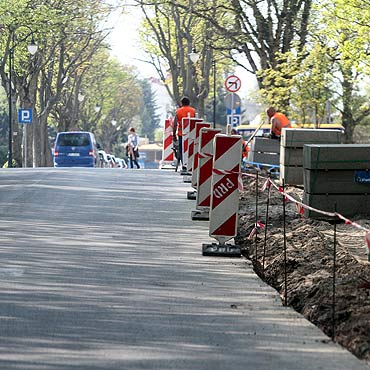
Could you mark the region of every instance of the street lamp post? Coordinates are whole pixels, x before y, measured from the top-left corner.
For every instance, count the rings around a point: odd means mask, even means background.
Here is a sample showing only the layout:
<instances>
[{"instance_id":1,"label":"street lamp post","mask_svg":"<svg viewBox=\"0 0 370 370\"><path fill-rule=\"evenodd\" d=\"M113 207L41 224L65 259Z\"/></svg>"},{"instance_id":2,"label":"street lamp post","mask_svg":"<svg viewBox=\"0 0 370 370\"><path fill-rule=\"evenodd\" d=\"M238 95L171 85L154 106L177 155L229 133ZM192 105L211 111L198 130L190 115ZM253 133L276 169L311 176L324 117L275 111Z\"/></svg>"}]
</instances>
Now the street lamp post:
<instances>
[{"instance_id":1,"label":"street lamp post","mask_svg":"<svg viewBox=\"0 0 370 370\"><path fill-rule=\"evenodd\" d=\"M190 99L193 100L193 93L194 87L196 83L196 65L200 57L200 56L199 52L198 54L195 48L193 48L191 53L188 54L190 60L192 64L193 65L189 65L188 81L187 86Z\"/></svg>"},{"instance_id":2,"label":"street lamp post","mask_svg":"<svg viewBox=\"0 0 370 370\"><path fill-rule=\"evenodd\" d=\"M8 146L9 144L8 151L9 149L8 158L8 168L13 168L13 153L12 142L13 130L12 126L13 114L13 90L12 81L13 75L12 77L14 61L15 39L15 32L20 26L17 27L13 27L9 28L10 32L11 45L9 49L9 72L8 99L9 111L8 115L9 119L9 141ZM33 36L33 31L27 26L21 26L28 28L30 32L22 41L26 39L31 35L31 41L27 48L30 54L33 55L37 52L38 47L35 42Z\"/></svg>"},{"instance_id":3,"label":"street lamp post","mask_svg":"<svg viewBox=\"0 0 370 370\"><path fill-rule=\"evenodd\" d=\"M216 62L213 58L212 62L213 72L213 128L216 128Z\"/></svg>"}]
</instances>

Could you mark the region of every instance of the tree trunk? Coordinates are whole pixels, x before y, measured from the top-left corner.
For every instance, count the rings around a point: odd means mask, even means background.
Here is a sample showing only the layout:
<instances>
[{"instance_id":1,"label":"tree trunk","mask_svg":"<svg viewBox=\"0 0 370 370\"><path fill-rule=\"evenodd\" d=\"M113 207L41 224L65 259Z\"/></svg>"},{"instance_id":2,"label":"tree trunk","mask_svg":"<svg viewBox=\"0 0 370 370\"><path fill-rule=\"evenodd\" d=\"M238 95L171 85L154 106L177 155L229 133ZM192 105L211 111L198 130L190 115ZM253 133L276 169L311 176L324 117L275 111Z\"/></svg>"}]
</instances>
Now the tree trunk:
<instances>
[{"instance_id":1,"label":"tree trunk","mask_svg":"<svg viewBox=\"0 0 370 370\"><path fill-rule=\"evenodd\" d=\"M16 103L17 103L17 99L14 95L12 98L12 133L12 157L14 161L15 159L16 165L14 166L18 167L22 167L22 151L21 147L22 141L22 134L20 130L21 128L19 124L18 123L18 113Z\"/></svg>"},{"instance_id":2,"label":"tree trunk","mask_svg":"<svg viewBox=\"0 0 370 370\"><path fill-rule=\"evenodd\" d=\"M348 68L343 68L342 71L343 78L342 83L342 95L343 95L342 99L343 103L342 118L342 124L345 129L344 138L345 143L353 143L353 134L356 123L354 118L353 111L353 74L350 67Z\"/></svg>"}]
</instances>

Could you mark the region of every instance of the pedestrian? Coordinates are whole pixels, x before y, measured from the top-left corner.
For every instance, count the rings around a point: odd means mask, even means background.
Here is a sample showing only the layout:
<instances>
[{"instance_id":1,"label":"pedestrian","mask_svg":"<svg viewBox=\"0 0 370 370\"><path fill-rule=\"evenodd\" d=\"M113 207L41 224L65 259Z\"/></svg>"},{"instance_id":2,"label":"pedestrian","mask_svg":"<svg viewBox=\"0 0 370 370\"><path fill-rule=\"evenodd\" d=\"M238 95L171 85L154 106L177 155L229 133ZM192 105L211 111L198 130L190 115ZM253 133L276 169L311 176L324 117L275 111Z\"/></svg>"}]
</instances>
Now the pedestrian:
<instances>
[{"instance_id":1,"label":"pedestrian","mask_svg":"<svg viewBox=\"0 0 370 370\"><path fill-rule=\"evenodd\" d=\"M268 115L271 126L270 133L270 137L274 139L280 139L282 130L284 128L291 128L291 125L289 120L283 113L277 112L275 108L273 107L268 107L270 108L266 109L266 114Z\"/></svg>"},{"instance_id":2,"label":"pedestrian","mask_svg":"<svg viewBox=\"0 0 370 370\"><path fill-rule=\"evenodd\" d=\"M190 106L190 99L185 96L181 100L181 105L176 111L173 126L173 140L176 141L178 140L179 148L180 159L182 166L182 170L185 171L187 170L183 162L183 149L182 151L183 141L182 122L183 118L191 117L195 117L195 108Z\"/></svg>"},{"instance_id":3,"label":"pedestrian","mask_svg":"<svg viewBox=\"0 0 370 370\"><path fill-rule=\"evenodd\" d=\"M135 128L131 127L129 129L128 141L127 146L128 150L127 150L130 161L130 168L133 168L134 163L139 170L140 166L137 160L139 157L139 152L138 148L139 142L139 136L135 133Z\"/></svg>"}]
</instances>

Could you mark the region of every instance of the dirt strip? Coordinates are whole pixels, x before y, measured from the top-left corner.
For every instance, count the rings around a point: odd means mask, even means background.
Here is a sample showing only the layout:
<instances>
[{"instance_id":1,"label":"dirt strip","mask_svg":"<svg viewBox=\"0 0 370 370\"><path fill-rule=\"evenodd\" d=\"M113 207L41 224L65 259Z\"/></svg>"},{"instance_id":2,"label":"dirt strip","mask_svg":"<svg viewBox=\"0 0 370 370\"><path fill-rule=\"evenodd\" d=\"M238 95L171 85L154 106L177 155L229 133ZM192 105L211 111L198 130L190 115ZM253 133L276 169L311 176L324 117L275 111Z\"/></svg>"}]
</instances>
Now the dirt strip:
<instances>
[{"instance_id":1,"label":"dirt strip","mask_svg":"<svg viewBox=\"0 0 370 370\"><path fill-rule=\"evenodd\" d=\"M329 336L333 336L333 272L334 226L328 222L305 219L298 213L296 205L290 201L286 201L287 290L287 302L314 324L318 326ZM335 340L357 356L370 364L370 264L367 260L367 251L364 231L342 223L337 225L336 243L336 271ZM256 217L256 179L247 176L244 180L244 190L241 195L239 226L236 242L242 247L243 254L253 262L255 270L261 278L277 290L284 301L285 291L285 283L283 221L283 195L271 187L269 209L269 217L266 223L268 190L261 191L265 180L260 179L258 185L258 220L268 228L259 227L257 237L248 238L255 227ZM301 200L302 190L287 186L286 192L297 200ZM364 227L370 228L370 219L351 219Z\"/></svg>"}]
</instances>

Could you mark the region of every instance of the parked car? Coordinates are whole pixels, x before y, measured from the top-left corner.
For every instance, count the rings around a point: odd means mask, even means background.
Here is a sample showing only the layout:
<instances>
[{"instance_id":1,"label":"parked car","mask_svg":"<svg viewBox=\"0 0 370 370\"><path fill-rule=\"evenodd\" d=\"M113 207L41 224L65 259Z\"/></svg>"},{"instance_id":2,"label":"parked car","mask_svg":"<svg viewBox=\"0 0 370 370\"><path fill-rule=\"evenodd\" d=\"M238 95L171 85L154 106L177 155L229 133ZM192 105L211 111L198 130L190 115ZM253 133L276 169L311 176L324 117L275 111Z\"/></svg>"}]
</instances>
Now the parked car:
<instances>
[{"instance_id":1,"label":"parked car","mask_svg":"<svg viewBox=\"0 0 370 370\"><path fill-rule=\"evenodd\" d=\"M94 135L90 132L82 131L74 131L72 132L61 132L57 134L54 149L54 167L98 167L100 162L99 155Z\"/></svg>"}]
</instances>

